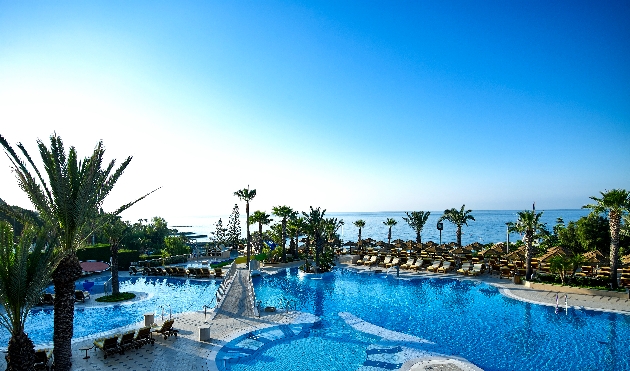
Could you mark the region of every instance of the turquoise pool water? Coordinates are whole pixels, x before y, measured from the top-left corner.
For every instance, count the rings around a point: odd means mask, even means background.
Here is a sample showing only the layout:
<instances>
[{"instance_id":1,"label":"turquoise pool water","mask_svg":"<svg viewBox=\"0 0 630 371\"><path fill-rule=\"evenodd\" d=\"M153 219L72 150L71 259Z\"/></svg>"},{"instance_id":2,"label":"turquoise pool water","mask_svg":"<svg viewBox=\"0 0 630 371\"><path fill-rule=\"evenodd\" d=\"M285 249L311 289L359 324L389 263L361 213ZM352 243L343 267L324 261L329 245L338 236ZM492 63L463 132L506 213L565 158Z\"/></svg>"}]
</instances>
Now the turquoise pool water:
<instances>
[{"instance_id":1,"label":"turquoise pool water","mask_svg":"<svg viewBox=\"0 0 630 371\"><path fill-rule=\"evenodd\" d=\"M163 313L167 318L170 313L178 313L202 310L204 305L210 304L221 281L150 277L133 277L122 279L119 287L122 292L128 291L145 292L151 295L149 299L132 303L102 307L84 307L80 304L76 305L74 323L74 338L86 336L130 325L143 320L143 315L150 312L155 313L156 319L160 319ZM36 345L52 341L52 335L53 313L52 309L35 309L30 313L25 326L25 330ZM0 327L0 346L6 347L9 340L9 334L6 329Z\"/></svg>"},{"instance_id":2,"label":"turquoise pool water","mask_svg":"<svg viewBox=\"0 0 630 371\"><path fill-rule=\"evenodd\" d=\"M321 318L320 322L313 326L306 336L279 342L265 347L255 356L218 366L230 370L355 370L363 366L369 347L378 341L378 337L354 330L339 316L339 312L348 312L377 326L426 339L436 344L431 349L438 353L460 356L486 370L630 370L630 316L592 311L571 309L555 313L555 308L521 302L505 297L494 287L477 281L423 278L406 280L384 275L360 274L348 269L338 269L319 277L300 274L295 268L278 274L254 279L257 298L267 305L279 305L285 299L296 300L298 310L309 312Z\"/></svg>"}]
</instances>

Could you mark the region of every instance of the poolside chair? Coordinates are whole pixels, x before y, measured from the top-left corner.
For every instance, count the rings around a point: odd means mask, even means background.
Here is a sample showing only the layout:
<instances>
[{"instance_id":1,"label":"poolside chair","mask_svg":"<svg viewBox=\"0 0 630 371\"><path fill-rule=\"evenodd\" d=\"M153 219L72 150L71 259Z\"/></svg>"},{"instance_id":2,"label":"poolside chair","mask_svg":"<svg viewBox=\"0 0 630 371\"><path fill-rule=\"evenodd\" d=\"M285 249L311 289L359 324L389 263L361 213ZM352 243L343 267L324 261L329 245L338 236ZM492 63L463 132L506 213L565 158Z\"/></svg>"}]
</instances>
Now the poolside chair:
<instances>
[{"instance_id":1,"label":"poolside chair","mask_svg":"<svg viewBox=\"0 0 630 371\"><path fill-rule=\"evenodd\" d=\"M405 264L401 264L400 267L402 269L411 269L414 264L416 259L410 258L409 258Z\"/></svg>"},{"instance_id":2,"label":"poolside chair","mask_svg":"<svg viewBox=\"0 0 630 371\"><path fill-rule=\"evenodd\" d=\"M133 343L135 348L138 349L144 345L150 343L154 345L155 341L156 340L152 338L151 333L151 328L149 327L143 327L139 329L138 330L133 339Z\"/></svg>"},{"instance_id":3,"label":"poolside chair","mask_svg":"<svg viewBox=\"0 0 630 371\"><path fill-rule=\"evenodd\" d=\"M445 261L441 267L437 268L437 272L440 273L445 273L449 272L452 268L451 267L452 263L449 261Z\"/></svg>"},{"instance_id":4,"label":"poolside chair","mask_svg":"<svg viewBox=\"0 0 630 371\"><path fill-rule=\"evenodd\" d=\"M625 287L630 287L630 268L623 268L625 269L621 269L620 286Z\"/></svg>"},{"instance_id":5,"label":"poolside chair","mask_svg":"<svg viewBox=\"0 0 630 371\"><path fill-rule=\"evenodd\" d=\"M129 331L125 333L123 333L119 340L119 345L121 354L124 354L124 351L135 346L134 342L135 334L135 330L131 331Z\"/></svg>"},{"instance_id":6,"label":"poolside chair","mask_svg":"<svg viewBox=\"0 0 630 371\"><path fill-rule=\"evenodd\" d=\"M610 267L604 267L600 268L595 278L610 279L612 272Z\"/></svg>"},{"instance_id":7,"label":"poolside chair","mask_svg":"<svg viewBox=\"0 0 630 371\"><path fill-rule=\"evenodd\" d=\"M42 304L47 305L54 305L54 303L55 295L50 293L44 293L42 297Z\"/></svg>"},{"instance_id":8,"label":"poolside chair","mask_svg":"<svg viewBox=\"0 0 630 371\"><path fill-rule=\"evenodd\" d=\"M381 267L386 267L386 265L390 263L392 261L392 257L390 256L386 256L382 262L377 265Z\"/></svg>"},{"instance_id":9,"label":"poolside chair","mask_svg":"<svg viewBox=\"0 0 630 371\"><path fill-rule=\"evenodd\" d=\"M509 279L512 278L512 271L509 267L505 266L504 266L502 267L501 268L499 278L505 278Z\"/></svg>"},{"instance_id":10,"label":"poolside chair","mask_svg":"<svg viewBox=\"0 0 630 371\"><path fill-rule=\"evenodd\" d=\"M118 334L108 338L103 338L95 340L93 343L96 348L101 349L105 353L103 358L107 358L107 356L116 353L121 353L121 349L119 345L119 338Z\"/></svg>"},{"instance_id":11,"label":"poolside chair","mask_svg":"<svg viewBox=\"0 0 630 371\"><path fill-rule=\"evenodd\" d=\"M182 267L176 267L176 272L175 274L176 276L185 277L187 276L187 274L186 270Z\"/></svg>"},{"instance_id":12,"label":"poolside chair","mask_svg":"<svg viewBox=\"0 0 630 371\"><path fill-rule=\"evenodd\" d=\"M387 268L390 268L398 265L400 260L400 259L396 257L391 260L391 262L385 264L386 269Z\"/></svg>"},{"instance_id":13,"label":"poolside chair","mask_svg":"<svg viewBox=\"0 0 630 371\"><path fill-rule=\"evenodd\" d=\"M472 268L472 263L468 262L464 262L462 265L462 267L455 272L458 274L466 275Z\"/></svg>"},{"instance_id":14,"label":"poolside chair","mask_svg":"<svg viewBox=\"0 0 630 371\"><path fill-rule=\"evenodd\" d=\"M86 299L90 299L90 294L88 291L76 290L75 291L75 302L79 302L79 301L84 303Z\"/></svg>"},{"instance_id":15,"label":"poolside chair","mask_svg":"<svg viewBox=\"0 0 630 371\"><path fill-rule=\"evenodd\" d=\"M362 265L367 261L369 261L370 257L369 255L366 255L362 258L364 259L359 259L356 263L356 265Z\"/></svg>"},{"instance_id":16,"label":"poolside chair","mask_svg":"<svg viewBox=\"0 0 630 371\"><path fill-rule=\"evenodd\" d=\"M191 267L190 266L187 270L187 276L189 277L194 276L192 277L196 277L198 274L197 268Z\"/></svg>"},{"instance_id":17,"label":"poolside chair","mask_svg":"<svg viewBox=\"0 0 630 371\"><path fill-rule=\"evenodd\" d=\"M157 330L152 331L154 332L163 335L164 339L166 339L170 336L174 336L177 337L178 331L179 330L173 329L173 327L174 319L169 319L171 320L168 320L163 323L161 328Z\"/></svg>"},{"instance_id":18,"label":"poolside chair","mask_svg":"<svg viewBox=\"0 0 630 371\"><path fill-rule=\"evenodd\" d=\"M223 277L223 272L221 268L214 268L215 272L215 277L220 278L218 277Z\"/></svg>"},{"instance_id":19,"label":"poolside chair","mask_svg":"<svg viewBox=\"0 0 630 371\"><path fill-rule=\"evenodd\" d=\"M41 349L35 351L35 354L33 368L36 370L50 370L49 363L53 353L51 349Z\"/></svg>"},{"instance_id":20,"label":"poolside chair","mask_svg":"<svg viewBox=\"0 0 630 371\"><path fill-rule=\"evenodd\" d=\"M420 271L422 268L425 261L423 259L419 258L420 259L417 259L415 263L412 265L410 269L412 269L416 271Z\"/></svg>"},{"instance_id":21,"label":"poolside chair","mask_svg":"<svg viewBox=\"0 0 630 371\"><path fill-rule=\"evenodd\" d=\"M200 276L198 277L205 278L210 278L212 275L211 271L207 268L203 267L205 268L200 268Z\"/></svg>"},{"instance_id":22,"label":"poolside chair","mask_svg":"<svg viewBox=\"0 0 630 371\"><path fill-rule=\"evenodd\" d=\"M368 261L363 264L366 266L370 266L378 263L378 257L375 255L374 254Z\"/></svg>"},{"instance_id":23,"label":"poolside chair","mask_svg":"<svg viewBox=\"0 0 630 371\"><path fill-rule=\"evenodd\" d=\"M140 273L135 266L130 266L129 269L129 274L132 275L138 275L136 274Z\"/></svg>"},{"instance_id":24,"label":"poolside chair","mask_svg":"<svg viewBox=\"0 0 630 371\"><path fill-rule=\"evenodd\" d=\"M475 264L474 264L472 269L468 272L468 275L473 276L477 276L483 273L483 263L477 263Z\"/></svg>"},{"instance_id":25,"label":"poolside chair","mask_svg":"<svg viewBox=\"0 0 630 371\"><path fill-rule=\"evenodd\" d=\"M169 267L165 267L165 271L168 276L173 276L174 274L173 268Z\"/></svg>"},{"instance_id":26,"label":"poolside chair","mask_svg":"<svg viewBox=\"0 0 630 371\"><path fill-rule=\"evenodd\" d=\"M579 272L576 272L575 275L577 277L584 277L591 276L593 271L593 267L591 266L582 266Z\"/></svg>"},{"instance_id":27,"label":"poolside chair","mask_svg":"<svg viewBox=\"0 0 630 371\"><path fill-rule=\"evenodd\" d=\"M160 267L159 267L155 268L155 269L157 273L157 275L161 275L162 276L166 275L166 271L162 268Z\"/></svg>"},{"instance_id":28,"label":"poolside chair","mask_svg":"<svg viewBox=\"0 0 630 371\"><path fill-rule=\"evenodd\" d=\"M427 271L432 272L436 272L437 269L441 266L442 262L441 260L434 260L431 266L427 267Z\"/></svg>"}]
</instances>

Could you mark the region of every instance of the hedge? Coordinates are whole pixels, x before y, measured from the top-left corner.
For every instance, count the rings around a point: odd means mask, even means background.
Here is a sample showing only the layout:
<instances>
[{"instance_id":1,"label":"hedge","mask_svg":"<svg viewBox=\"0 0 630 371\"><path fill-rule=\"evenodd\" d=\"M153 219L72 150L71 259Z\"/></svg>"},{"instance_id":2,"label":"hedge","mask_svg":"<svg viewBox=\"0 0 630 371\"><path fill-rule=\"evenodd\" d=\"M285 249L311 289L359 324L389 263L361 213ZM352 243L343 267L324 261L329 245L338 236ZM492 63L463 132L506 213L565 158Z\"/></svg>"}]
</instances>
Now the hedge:
<instances>
[{"instance_id":1,"label":"hedge","mask_svg":"<svg viewBox=\"0 0 630 371\"><path fill-rule=\"evenodd\" d=\"M93 260L107 262L109 262L111 255L110 246L106 244L97 244L99 245L89 246L83 249L77 251L77 258L82 261ZM118 262L119 270L127 270L129 267L131 262L137 262L139 259L139 252L131 250L120 250L118 254Z\"/></svg>"}]
</instances>

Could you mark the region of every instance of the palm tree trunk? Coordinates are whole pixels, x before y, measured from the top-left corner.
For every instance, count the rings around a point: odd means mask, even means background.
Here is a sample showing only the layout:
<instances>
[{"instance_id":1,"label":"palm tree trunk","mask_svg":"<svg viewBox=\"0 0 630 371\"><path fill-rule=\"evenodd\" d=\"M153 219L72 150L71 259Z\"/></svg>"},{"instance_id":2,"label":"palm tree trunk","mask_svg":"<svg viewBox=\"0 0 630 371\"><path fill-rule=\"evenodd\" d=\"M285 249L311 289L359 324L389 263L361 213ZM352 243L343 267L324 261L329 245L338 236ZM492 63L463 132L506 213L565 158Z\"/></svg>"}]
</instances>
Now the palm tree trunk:
<instances>
[{"instance_id":1,"label":"palm tree trunk","mask_svg":"<svg viewBox=\"0 0 630 371\"><path fill-rule=\"evenodd\" d=\"M610 252L611 280L611 288L615 291L618 287L617 277L618 261L619 241L621 214L613 210L609 211L609 222L611 239Z\"/></svg>"},{"instance_id":2,"label":"palm tree trunk","mask_svg":"<svg viewBox=\"0 0 630 371\"><path fill-rule=\"evenodd\" d=\"M71 254L63 259L53 274L53 280L55 288L54 313L54 331L53 335L55 367L55 371L69 371L72 364L71 341L73 334L73 326L75 295L75 282L81 275L82 270L78 260L75 254Z\"/></svg>"},{"instance_id":3,"label":"palm tree trunk","mask_svg":"<svg viewBox=\"0 0 630 371\"><path fill-rule=\"evenodd\" d=\"M390 225L388 232L388 245L391 245L391 228L392 228Z\"/></svg>"},{"instance_id":4,"label":"palm tree trunk","mask_svg":"<svg viewBox=\"0 0 630 371\"><path fill-rule=\"evenodd\" d=\"M358 240L357 245L359 249L360 252L361 250L361 246L362 234L362 230L363 229L359 228L358 236Z\"/></svg>"},{"instance_id":5,"label":"palm tree trunk","mask_svg":"<svg viewBox=\"0 0 630 371\"><path fill-rule=\"evenodd\" d=\"M318 232L316 232L315 241L316 244L315 249L316 258L315 261L316 261L315 268L315 273L318 273L319 269L319 261L320 249L321 241L320 243L321 237Z\"/></svg>"},{"instance_id":6,"label":"palm tree trunk","mask_svg":"<svg viewBox=\"0 0 630 371\"><path fill-rule=\"evenodd\" d=\"M9 342L8 347L7 366L6 370L11 371L34 370L33 366L35 357L34 344L28 336L22 329L17 334L13 334Z\"/></svg>"},{"instance_id":7,"label":"palm tree trunk","mask_svg":"<svg viewBox=\"0 0 630 371\"><path fill-rule=\"evenodd\" d=\"M246 219L247 249L246 255L247 257L247 268L249 271L250 267L250 259L251 251L250 240L249 219L249 202L246 202Z\"/></svg>"},{"instance_id":8,"label":"palm tree trunk","mask_svg":"<svg viewBox=\"0 0 630 371\"><path fill-rule=\"evenodd\" d=\"M286 246L286 218L283 218L282 223L282 244L283 252L282 250L283 258L283 263L286 263L287 261Z\"/></svg>"},{"instance_id":9,"label":"palm tree trunk","mask_svg":"<svg viewBox=\"0 0 630 371\"><path fill-rule=\"evenodd\" d=\"M261 253L263 248L263 242L262 227L262 223L259 223L259 248L258 253Z\"/></svg>"},{"instance_id":10,"label":"palm tree trunk","mask_svg":"<svg viewBox=\"0 0 630 371\"><path fill-rule=\"evenodd\" d=\"M421 233L418 231L417 230L416 241L421 247Z\"/></svg>"},{"instance_id":11,"label":"palm tree trunk","mask_svg":"<svg viewBox=\"0 0 630 371\"><path fill-rule=\"evenodd\" d=\"M529 230L526 233L526 280L530 282L533 271L531 266L531 262L533 254L533 231Z\"/></svg>"},{"instance_id":12,"label":"palm tree trunk","mask_svg":"<svg viewBox=\"0 0 630 371\"><path fill-rule=\"evenodd\" d=\"M462 229L461 225L458 225L457 228L456 236L457 238L457 247L461 247L461 243Z\"/></svg>"},{"instance_id":13,"label":"palm tree trunk","mask_svg":"<svg viewBox=\"0 0 630 371\"><path fill-rule=\"evenodd\" d=\"M117 242L111 245L111 259L112 267L111 265L112 287L112 295L119 295L119 285L118 262L118 252L119 248Z\"/></svg>"}]
</instances>

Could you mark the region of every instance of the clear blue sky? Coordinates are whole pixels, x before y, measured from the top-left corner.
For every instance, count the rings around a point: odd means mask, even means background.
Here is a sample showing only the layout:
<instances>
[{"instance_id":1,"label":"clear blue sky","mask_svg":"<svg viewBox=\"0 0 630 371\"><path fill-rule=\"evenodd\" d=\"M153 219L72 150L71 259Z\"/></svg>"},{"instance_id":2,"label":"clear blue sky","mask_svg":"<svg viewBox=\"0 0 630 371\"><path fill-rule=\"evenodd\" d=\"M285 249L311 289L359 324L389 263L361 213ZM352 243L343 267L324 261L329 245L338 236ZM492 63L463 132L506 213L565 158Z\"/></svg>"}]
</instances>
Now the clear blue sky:
<instances>
[{"instance_id":1,"label":"clear blue sky","mask_svg":"<svg viewBox=\"0 0 630 371\"><path fill-rule=\"evenodd\" d=\"M310 204L333 211L440 210L465 204L471 209L527 209L534 200L540 209L578 208L603 189L630 187L630 1L617 1L373 2L206 1L192 2L122 1L56 2L0 1L0 131L11 143L22 142L35 152L35 139L46 139L54 130L86 156L100 138L104 140L109 158L135 157L108 204L110 208L161 185L163 189L126 213L128 218L228 214L237 200L231 193L249 184L259 192L251 208L268 210L283 203L304 211ZM0 197L12 203L28 205L9 172L7 160L1 158Z\"/></svg>"}]
</instances>

